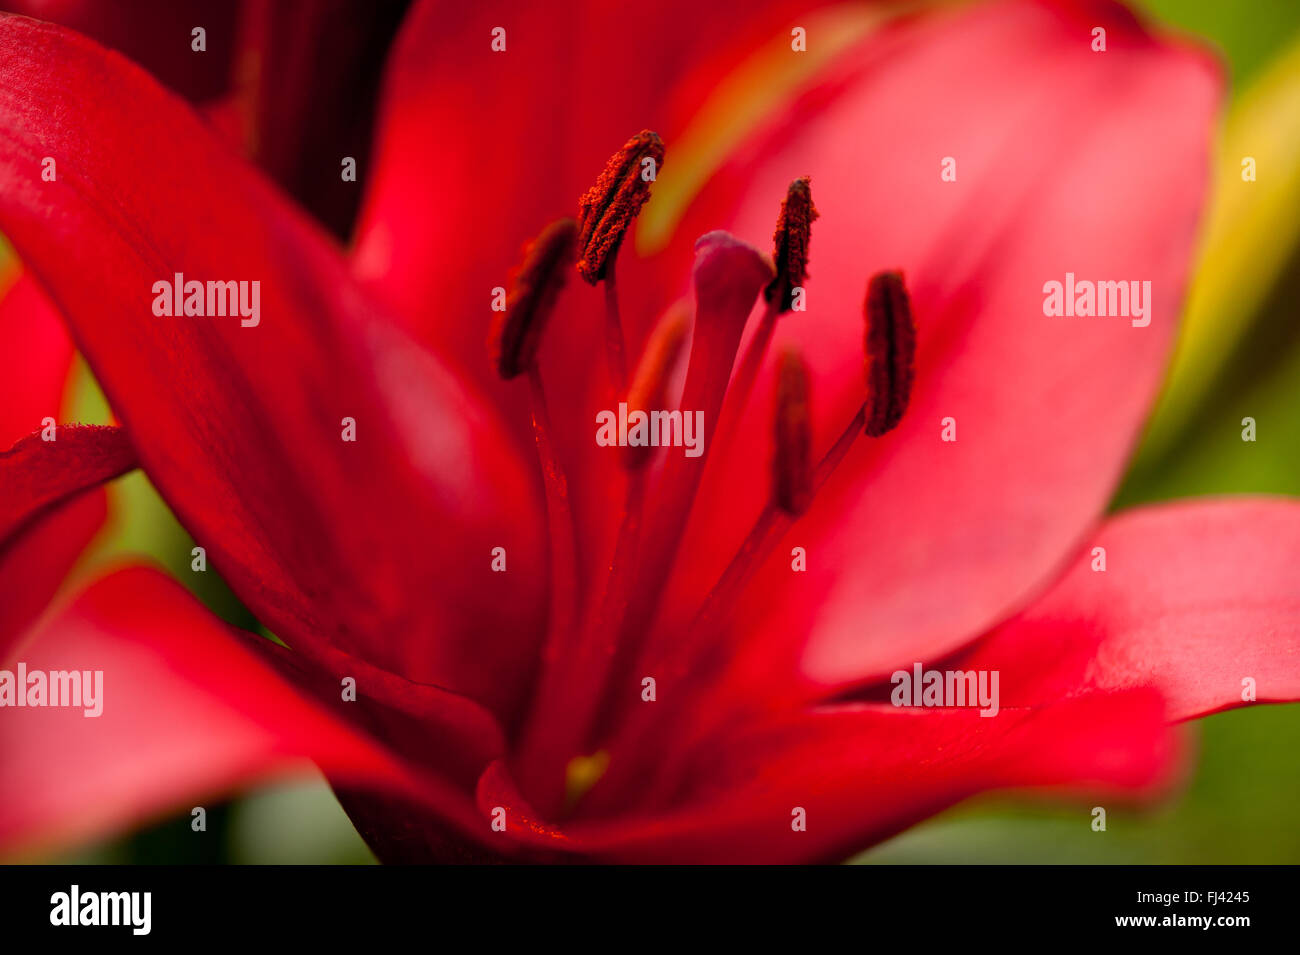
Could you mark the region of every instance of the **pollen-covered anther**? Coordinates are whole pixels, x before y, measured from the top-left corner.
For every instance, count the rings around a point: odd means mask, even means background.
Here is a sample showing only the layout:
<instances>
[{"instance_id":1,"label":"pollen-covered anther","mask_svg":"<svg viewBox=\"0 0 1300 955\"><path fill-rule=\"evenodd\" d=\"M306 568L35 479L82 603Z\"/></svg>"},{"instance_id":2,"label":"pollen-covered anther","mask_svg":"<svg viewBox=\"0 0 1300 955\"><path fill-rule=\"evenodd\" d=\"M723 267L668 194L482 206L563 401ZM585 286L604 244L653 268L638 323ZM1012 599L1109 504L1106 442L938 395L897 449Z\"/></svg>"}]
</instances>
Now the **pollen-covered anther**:
<instances>
[{"instance_id":1,"label":"pollen-covered anther","mask_svg":"<svg viewBox=\"0 0 1300 955\"><path fill-rule=\"evenodd\" d=\"M664 144L659 135L648 129L630 139L611 157L596 182L579 200L579 251L578 272L593 286L605 277L608 266L617 252L626 231L649 197L650 185L656 178L664 158Z\"/></svg>"},{"instance_id":2,"label":"pollen-covered anther","mask_svg":"<svg viewBox=\"0 0 1300 955\"><path fill-rule=\"evenodd\" d=\"M867 398L865 405L865 434L878 437L894 429L899 423L908 406L913 381L916 333L910 300L900 272L883 272L875 275L869 282L865 305L866 328L864 337Z\"/></svg>"},{"instance_id":3,"label":"pollen-covered anther","mask_svg":"<svg viewBox=\"0 0 1300 955\"><path fill-rule=\"evenodd\" d=\"M793 306L793 290L806 283L811 224L819 215L812 200L809 176L793 180L782 203L774 235L774 258L776 275L765 291L765 299L770 302L780 295L779 312L789 311Z\"/></svg>"},{"instance_id":4,"label":"pollen-covered anther","mask_svg":"<svg viewBox=\"0 0 1300 955\"><path fill-rule=\"evenodd\" d=\"M774 425L773 502L785 512L796 517L804 513L811 501L813 476L809 373L803 358L795 350L785 350L778 359Z\"/></svg>"},{"instance_id":5,"label":"pollen-covered anther","mask_svg":"<svg viewBox=\"0 0 1300 955\"><path fill-rule=\"evenodd\" d=\"M522 262L510 277L505 310L495 314L489 338L489 346L499 373L506 380L525 372L533 365L545 326L574 259L577 228L574 220L566 218L550 224L525 247Z\"/></svg>"},{"instance_id":6,"label":"pollen-covered anther","mask_svg":"<svg viewBox=\"0 0 1300 955\"><path fill-rule=\"evenodd\" d=\"M689 304L683 300L671 306L660 320L648 341L627 395L628 412L641 411L649 416L657 412L662 413L667 400L668 390L688 339L691 315ZM625 450L623 461L625 467L633 471L644 466L651 460L654 447L629 445ZM667 426L681 428L680 420L674 422L670 415Z\"/></svg>"}]
</instances>

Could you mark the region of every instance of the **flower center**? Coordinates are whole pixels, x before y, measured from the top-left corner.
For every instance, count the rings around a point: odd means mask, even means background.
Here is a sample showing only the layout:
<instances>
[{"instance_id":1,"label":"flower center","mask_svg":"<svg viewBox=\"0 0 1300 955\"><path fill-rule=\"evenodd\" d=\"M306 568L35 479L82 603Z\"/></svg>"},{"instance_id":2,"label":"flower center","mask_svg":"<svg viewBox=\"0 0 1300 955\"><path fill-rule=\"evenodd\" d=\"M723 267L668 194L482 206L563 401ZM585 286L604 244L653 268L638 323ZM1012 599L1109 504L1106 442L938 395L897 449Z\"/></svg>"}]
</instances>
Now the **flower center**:
<instances>
[{"instance_id":1,"label":"flower center","mask_svg":"<svg viewBox=\"0 0 1300 955\"><path fill-rule=\"evenodd\" d=\"M743 323L707 320L718 305L707 290L729 285L706 273L735 260L713 252L735 239L713 232L697 244L697 311L680 408L703 409L705 420L718 422L699 460L672 455L650 485L652 446L624 448L625 494L614 549L598 586L578 588L575 533L563 464L557 459L536 355L543 330L571 263L589 284L605 283L605 355L615 400L644 413L664 405L673 373L685 349L692 318L686 302L670 306L654 330L628 387L615 267L624 234L648 197L665 149L659 135L643 130L613 155L595 185L580 199L578 221L562 220L546 228L527 249L490 339L501 377L529 376L534 432L546 491L551 573L550 612L534 705L516 750L515 772L537 809L550 817L575 812L587 790L628 773L610 764L609 730L617 730L620 738L653 740L672 719L684 719L693 672L704 679L715 644L742 593L782 537L803 514L861 433L878 438L898 425L910 399L916 334L907 293L899 272L877 273L867 285L864 338L866 398L840 438L813 466L810 374L798 351L787 351L777 361L777 399L773 425L772 492L768 502L684 634L656 626L660 606L709 454L725 455L746 407L780 315L798 307L806 280L811 223L818 217L807 176L793 181L782 203L774 239L775 274L762 293L767 303L745 353L737 358ZM659 680L671 685L674 705L643 706L629 714L627 699L634 692L649 701ZM652 490L656 520L647 529L643 516Z\"/></svg>"}]
</instances>

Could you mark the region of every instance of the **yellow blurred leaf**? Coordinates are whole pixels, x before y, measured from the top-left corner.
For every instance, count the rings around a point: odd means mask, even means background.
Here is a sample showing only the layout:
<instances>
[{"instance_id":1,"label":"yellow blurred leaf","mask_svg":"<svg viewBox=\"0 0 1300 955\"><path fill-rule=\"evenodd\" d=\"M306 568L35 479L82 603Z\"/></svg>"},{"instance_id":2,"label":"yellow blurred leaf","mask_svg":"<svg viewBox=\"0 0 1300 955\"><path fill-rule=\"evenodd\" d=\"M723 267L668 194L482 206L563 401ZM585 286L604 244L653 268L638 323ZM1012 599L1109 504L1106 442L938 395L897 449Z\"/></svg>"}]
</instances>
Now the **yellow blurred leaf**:
<instances>
[{"instance_id":1,"label":"yellow blurred leaf","mask_svg":"<svg viewBox=\"0 0 1300 955\"><path fill-rule=\"evenodd\" d=\"M1215 177L1200 256L1191 285L1173 364L1145 438L1141 456L1150 461L1169 449L1215 381L1219 371L1247 330L1295 251L1300 234L1300 60L1300 38L1292 43L1233 103L1220 136ZM1246 158L1254 159L1256 182L1243 179Z\"/></svg>"}]
</instances>

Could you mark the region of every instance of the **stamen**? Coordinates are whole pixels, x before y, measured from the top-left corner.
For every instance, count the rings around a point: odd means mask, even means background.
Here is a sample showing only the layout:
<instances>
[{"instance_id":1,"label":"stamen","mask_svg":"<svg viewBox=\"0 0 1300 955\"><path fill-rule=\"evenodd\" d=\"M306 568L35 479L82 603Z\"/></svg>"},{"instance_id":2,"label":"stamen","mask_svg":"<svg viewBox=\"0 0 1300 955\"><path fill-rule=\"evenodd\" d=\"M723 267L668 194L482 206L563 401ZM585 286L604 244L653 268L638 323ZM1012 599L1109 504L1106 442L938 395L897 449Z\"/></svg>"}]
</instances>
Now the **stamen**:
<instances>
[{"instance_id":1,"label":"stamen","mask_svg":"<svg viewBox=\"0 0 1300 955\"><path fill-rule=\"evenodd\" d=\"M807 277L807 265L811 223L820 216L812 201L809 177L805 176L791 182L781 207L774 236L774 260L776 268L776 276L766 289L765 296L768 301L777 301L779 312L789 311L792 307L793 289L804 285Z\"/></svg>"},{"instance_id":2,"label":"stamen","mask_svg":"<svg viewBox=\"0 0 1300 955\"><path fill-rule=\"evenodd\" d=\"M666 406L668 388L685 346L690 329L691 312L687 301L679 301L666 312L649 339L626 398L629 413L638 409L648 413ZM624 466L631 470L642 468L651 460L655 448L647 445L625 447Z\"/></svg>"},{"instance_id":3,"label":"stamen","mask_svg":"<svg viewBox=\"0 0 1300 955\"><path fill-rule=\"evenodd\" d=\"M551 575L551 599L549 629L546 646L553 651L558 640L570 638L577 614L577 566L576 535L566 476L556 452L544 388L536 357L544 328L574 257L577 227L573 219L561 219L547 226L525 249L521 264L512 272L506 310L494 320L489 340L497 368L503 378L511 379L526 371L528 377L532 424L546 495Z\"/></svg>"},{"instance_id":4,"label":"stamen","mask_svg":"<svg viewBox=\"0 0 1300 955\"><path fill-rule=\"evenodd\" d=\"M646 466L652 458L654 447L629 446L624 449L623 463L629 472L626 496L612 559L609 566L597 615L591 626L592 637L603 641L602 651L607 658L614 653L614 640L622 625L634 580L635 560L640 538L646 490ZM682 300L670 307L654 330L639 364L627 401L629 410L651 411L665 406L673 372L685 347L690 328L691 312L689 302Z\"/></svg>"},{"instance_id":5,"label":"stamen","mask_svg":"<svg viewBox=\"0 0 1300 955\"><path fill-rule=\"evenodd\" d=\"M785 534L840 465L861 433L878 437L896 426L904 413L910 396L916 335L910 304L900 273L888 272L875 275L868 285L867 304L866 360L869 371L868 397L811 474L809 495L802 510L792 511L781 503L782 410L781 392L785 388L799 394L798 372L786 371L784 355L778 389L777 452L777 483L772 501L765 507L728 567L705 600L690 629L691 637L686 640L685 661L679 660L676 667L688 666L697 651L690 648L710 645L706 634L701 633L726 619L753 576ZM662 647L648 658L650 668L662 669L672 648ZM873 389L869 372L874 366L887 369L881 386ZM792 410L788 417L792 431L800 415ZM796 468L795 455L791 454L791 469ZM792 407L796 400L786 398Z\"/></svg>"},{"instance_id":6,"label":"stamen","mask_svg":"<svg viewBox=\"0 0 1300 955\"><path fill-rule=\"evenodd\" d=\"M773 501L781 510L794 517L802 515L811 501L812 486L810 388L807 366L796 351L788 350L781 355L778 367L775 416L774 420Z\"/></svg>"},{"instance_id":7,"label":"stamen","mask_svg":"<svg viewBox=\"0 0 1300 955\"><path fill-rule=\"evenodd\" d=\"M607 268L618 249L628 227L649 197L650 184L663 164L664 144L658 134L649 130L644 130L624 143L623 147L610 158L596 182L579 201L579 250L578 272L593 286L606 276ZM653 171L643 162L648 158L653 160Z\"/></svg>"},{"instance_id":8,"label":"stamen","mask_svg":"<svg viewBox=\"0 0 1300 955\"><path fill-rule=\"evenodd\" d=\"M724 620L752 577L793 522L793 517L773 500L767 504L725 571L702 605L690 629L692 634L705 630ZM688 639L687 644L700 645L693 639ZM662 661L655 669L663 670ZM688 655L694 651L687 649Z\"/></svg>"},{"instance_id":9,"label":"stamen","mask_svg":"<svg viewBox=\"0 0 1300 955\"><path fill-rule=\"evenodd\" d=\"M759 371L774 333L777 318L793 306L793 289L803 285L807 278L807 263L811 224L819 215L812 203L809 176L792 181L782 203L774 236L774 258L777 273L765 290L765 298L768 304L751 339L747 344L729 388L718 430L719 449L726 449L739 431L739 421L748 405Z\"/></svg>"},{"instance_id":10,"label":"stamen","mask_svg":"<svg viewBox=\"0 0 1300 955\"><path fill-rule=\"evenodd\" d=\"M564 682L543 700L550 708L535 710L538 725L544 726L546 740L537 747L543 767L584 744L600 699L599 689L603 687L615 658L616 640L626 614L635 578L636 558L641 534L647 473L644 469L654 448L627 447L623 461L629 472L625 502L613 554L599 598L582 627L579 640L564 657ZM627 399L628 407L646 410L663 407L673 371L685 345L691 318L690 304L683 300L670 308L651 335ZM542 799L555 798L544 777L540 779Z\"/></svg>"},{"instance_id":11,"label":"stamen","mask_svg":"<svg viewBox=\"0 0 1300 955\"><path fill-rule=\"evenodd\" d=\"M609 619L620 621L604 636L607 660L602 662L603 685L574 685L569 702L570 713L581 715L589 711L581 698L585 693L600 703L591 710L597 717L585 719L584 735L605 722L599 716L617 705L614 701L634 683L627 669L635 663L662 607L661 596L685 527L711 450L707 438L698 457L669 453L656 482L654 520L644 522L636 556L636 586L627 594L627 588L614 585L613 594L621 597ZM772 277L771 266L761 254L728 234L713 231L696 242L697 257L693 273L696 294L693 333L680 405L685 413L702 414L706 423L717 418L745 320L756 298ZM645 470L630 472L632 488ZM706 425L707 435L717 434Z\"/></svg>"},{"instance_id":12,"label":"stamen","mask_svg":"<svg viewBox=\"0 0 1300 955\"><path fill-rule=\"evenodd\" d=\"M616 248L605 271L605 349L607 368L612 397L616 400L625 394L627 387L627 375L624 337L622 328L616 278L618 250Z\"/></svg>"},{"instance_id":13,"label":"stamen","mask_svg":"<svg viewBox=\"0 0 1300 955\"><path fill-rule=\"evenodd\" d=\"M894 429L901 419L910 399L916 340L915 327L909 298L900 272L882 272L873 276L869 283L865 304L866 327L864 337L867 392L865 432L868 436L879 437Z\"/></svg>"},{"instance_id":14,"label":"stamen","mask_svg":"<svg viewBox=\"0 0 1300 955\"><path fill-rule=\"evenodd\" d=\"M544 479L550 549L551 587L548 627L542 650L542 665L534 708L543 713L551 711L564 696L564 682L561 663L572 650L577 633L578 606L576 529L569 498L567 481L556 454L541 376L535 363L528 368L534 435ZM539 804L546 811L554 810L552 799L562 792L563 775L553 773L552 751L545 747L543 728L536 720L528 724L529 737L523 751L524 761L519 768L520 780L543 802Z\"/></svg>"},{"instance_id":15,"label":"stamen","mask_svg":"<svg viewBox=\"0 0 1300 955\"><path fill-rule=\"evenodd\" d=\"M531 242L525 246L522 263L510 276L505 312L495 313L489 336L489 348L501 378L510 379L533 367L544 329L560 290L565 282L567 269L574 259L577 228L575 221L565 218L550 224Z\"/></svg>"},{"instance_id":16,"label":"stamen","mask_svg":"<svg viewBox=\"0 0 1300 955\"><path fill-rule=\"evenodd\" d=\"M577 612L577 571L576 536L566 477L556 453L545 394L540 373L535 363L528 370L534 435L544 480L551 551L552 583L550 632L547 639L548 646L555 646L557 641L570 638Z\"/></svg>"}]
</instances>

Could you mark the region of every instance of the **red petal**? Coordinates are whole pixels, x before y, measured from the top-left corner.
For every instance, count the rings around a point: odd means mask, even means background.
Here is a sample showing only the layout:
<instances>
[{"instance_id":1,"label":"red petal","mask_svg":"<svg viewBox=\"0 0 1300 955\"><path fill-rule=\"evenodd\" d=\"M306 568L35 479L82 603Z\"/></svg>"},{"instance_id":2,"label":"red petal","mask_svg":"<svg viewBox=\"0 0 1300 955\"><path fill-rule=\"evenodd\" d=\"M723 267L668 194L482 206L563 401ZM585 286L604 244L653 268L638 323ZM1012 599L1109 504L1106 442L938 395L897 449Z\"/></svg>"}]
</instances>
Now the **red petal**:
<instances>
[{"instance_id":1,"label":"red petal","mask_svg":"<svg viewBox=\"0 0 1300 955\"><path fill-rule=\"evenodd\" d=\"M405 795L435 809L449 822L478 828L469 794L458 795L434 779L417 774L367 736L347 726L348 704L339 701L333 714L297 694L252 648L258 644L242 642L174 583L152 571L133 568L95 583L58 616L45 624L6 666L12 673L20 659L28 670L103 670L102 715L88 718L81 707L6 708L0 723L0 845L8 849L90 838L180 806L195 805L255 780L304 768L310 758L332 778L357 787Z\"/></svg>"},{"instance_id":2,"label":"red petal","mask_svg":"<svg viewBox=\"0 0 1300 955\"><path fill-rule=\"evenodd\" d=\"M353 722L363 725L392 751L413 764L424 766L471 791L486 765L503 753L506 745L501 727L485 708L469 699L429 684L416 683L377 668L356 657L327 648L317 661L282 647L268 645L262 648L277 666L279 672L322 705L333 705L339 698L343 679L352 678L358 689L356 701L348 709Z\"/></svg>"},{"instance_id":3,"label":"red petal","mask_svg":"<svg viewBox=\"0 0 1300 955\"><path fill-rule=\"evenodd\" d=\"M1250 498L1177 503L1129 511L1110 520L1089 537L1065 576L1025 611L990 634L960 664L961 669L1000 669L1004 705L1030 705L1099 689L1154 687L1166 698L1171 719L1188 719L1243 704L1244 680L1253 680L1255 699L1263 703L1300 700L1300 501ZM1095 547L1105 548L1105 572L1093 571Z\"/></svg>"},{"instance_id":4,"label":"red petal","mask_svg":"<svg viewBox=\"0 0 1300 955\"><path fill-rule=\"evenodd\" d=\"M43 611L86 545L103 524L107 511L105 496L101 491L84 495L54 508L23 528L0 546L0 659L4 658L10 649Z\"/></svg>"},{"instance_id":5,"label":"red petal","mask_svg":"<svg viewBox=\"0 0 1300 955\"><path fill-rule=\"evenodd\" d=\"M40 511L123 474L136 466L134 450L121 429L113 426L92 426L72 425L56 427L54 440L46 441L40 433L28 436L0 455L0 545L21 526Z\"/></svg>"},{"instance_id":6,"label":"red petal","mask_svg":"<svg viewBox=\"0 0 1300 955\"><path fill-rule=\"evenodd\" d=\"M776 725L718 735L709 746L692 746L681 776L660 775L674 767L659 765L650 784L655 797L673 796L672 809L639 812L610 822L574 822L564 827L565 846L603 860L649 862L783 862L838 861L972 795L990 789L1037 787L1113 795L1153 795L1178 766L1176 737L1162 720L1162 705L1154 693L1138 692L1094 696L1039 708L1004 710L988 719L971 709L900 710L888 705L840 707L809 713ZM556 848L554 836L517 832L516 837L537 848ZM806 810L807 831L792 830L794 809ZM665 794L663 785L676 781L673 791Z\"/></svg>"},{"instance_id":7,"label":"red petal","mask_svg":"<svg viewBox=\"0 0 1300 955\"><path fill-rule=\"evenodd\" d=\"M351 280L338 250L207 132L190 112L138 71L76 35L18 18L0 19L4 188L0 198L0 225L59 304L156 486L242 599L291 645L327 640L413 679L498 698L512 694L528 664L541 602L539 573L491 574L491 548L505 546L515 568L538 567L540 526L530 478L477 399L435 361L397 340ZM153 284L178 272L200 280L261 281L261 322L244 328L238 318L161 318L152 314ZM58 182L40 182L40 158L58 159ZM345 416L356 421L356 443L340 440ZM485 645L498 662L484 668Z\"/></svg>"},{"instance_id":8,"label":"red petal","mask_svg":"<svg viewBox=\"0 0 1300 955\"><path fill-rule=\"evenodd\" d=\"M7 344L0 356L0 447L6 447L41 426L45 417L59 419L62 396L72 358L71 342L55 309L28 273L18 271L0 298L0 338ZM0 543L0 658L42 611L87 542L102 524L106 510L103 493L88 494L51 510ZM25 502L8 489L0 491L0 510L15 513L35 505L28 494ZM6 463L0 463L0 488L13 476ZM49 489L38 486L31 489L39 496Z\"/></svg>"},{"instance_id":9,"label":"red petal","mask_svg":"<svg viewBox=\"0 0 1300 955\"><path fill-rule=\"evenodd\" d=\"M697 217L755 239L767 231L789 180L809 174L820 217L813 227L807 313L784 317L771 353L796 341L811 367L816 448L829 448L863 400L860 308L867 277L878 269L902 267L919 325L917 367L911 406L896 433L858 444L756 581L743 623L754 634L742 641L760 655L803 653L804 671L824 683L882 675L898 664L949 651L997 621L1045 583L1105 506L1156 391L1173 336L1204 187L1219 82L1204 54L1155 42L1114 5L1091 4L1082 19L1051 5L1011 1L911 21L868 40L762 136L738 151L734 164L709 185ZM751 480L768 461L772 371L768 366L730 457L712 467L679 570L682 596L710 585L768 497L766 482ZM1128 318L1049 318L1043 314L1043 284L1069 272L1091 280L1150 280L1155 311L1149 327L1132 327ZM1080 19L1108 28L1108 53L1094 54ZM790 547L806 547L808 573L790 572ZM957 158L957 181L940 180L942 158ZM941 441L942 422L955 418L957 441ZM737 196L738 213L724 215L725 197ZM1157 176L1134 175L1134 168L1160 169Z\"/></svg>"},{"instance_id":10,"label":"red petal","mask_svg":"<svg viewBox=\"0 0 1300 955\"><path fill-rule=\"evenodd\" d=\"M20 269L15 269L0 281L0 333L6 345L0 356L0 447L9 447L20 438L40 428L44 419L50 417L59 420L64 390L73 356L72 345L58 313L30 274Z\"/></svg>"}]
</instances>

